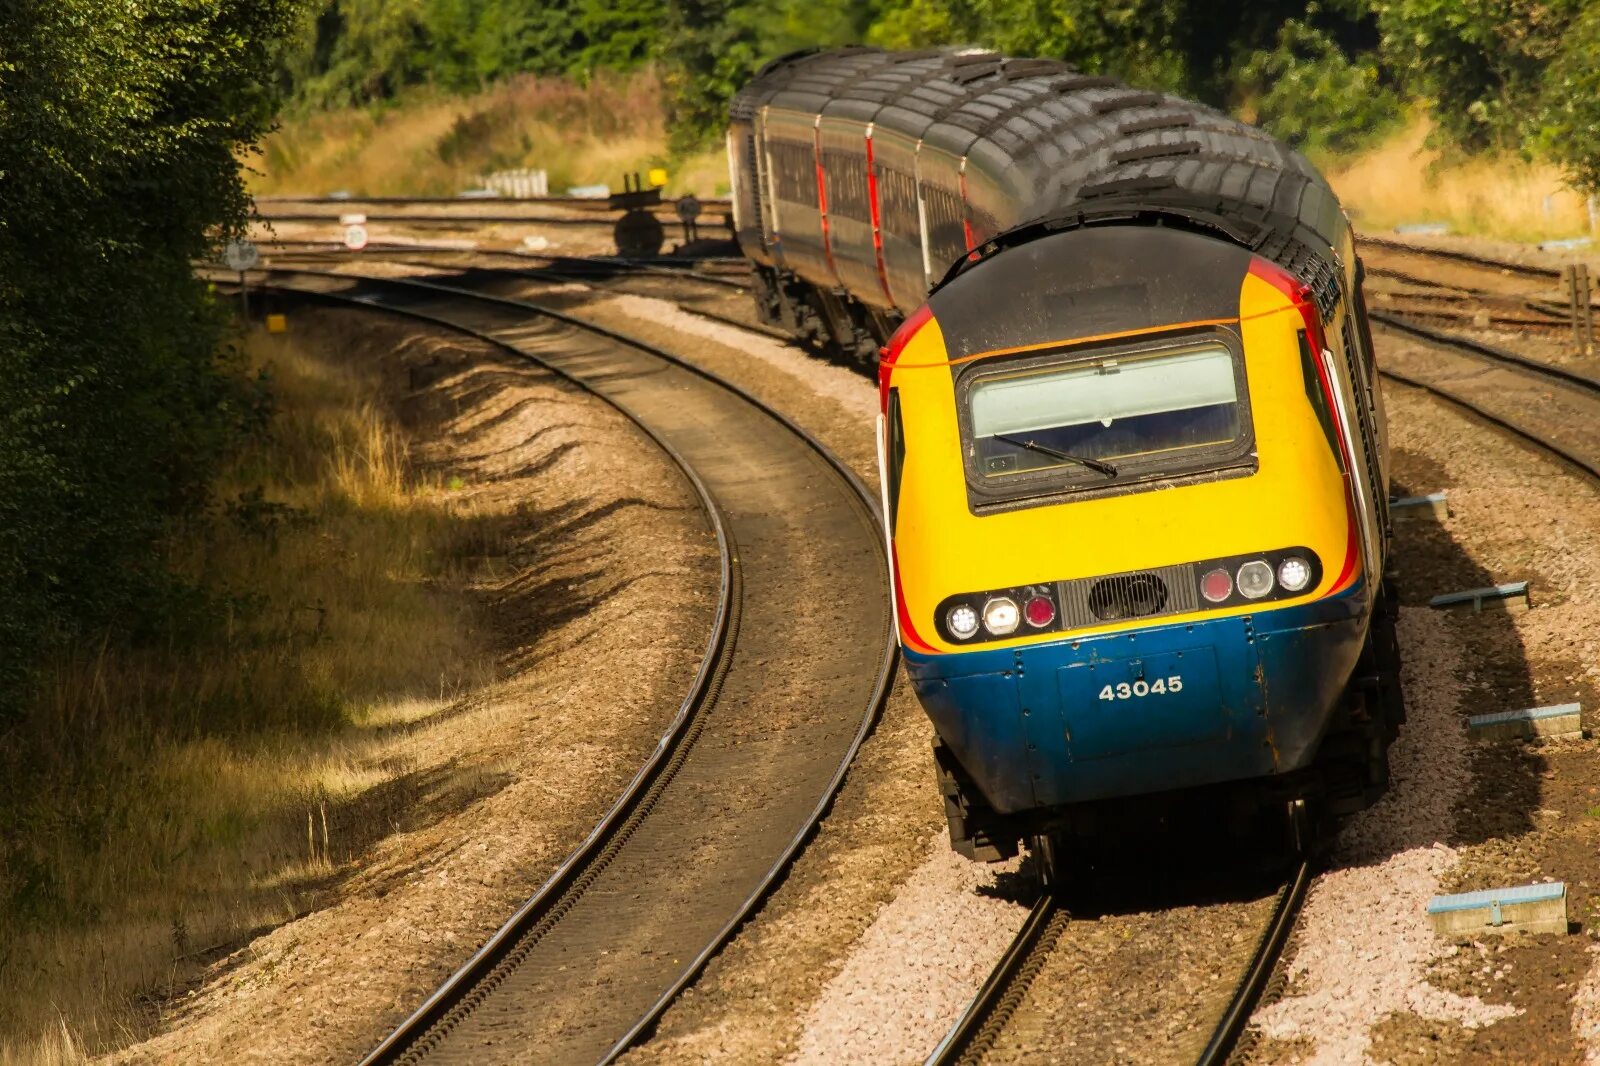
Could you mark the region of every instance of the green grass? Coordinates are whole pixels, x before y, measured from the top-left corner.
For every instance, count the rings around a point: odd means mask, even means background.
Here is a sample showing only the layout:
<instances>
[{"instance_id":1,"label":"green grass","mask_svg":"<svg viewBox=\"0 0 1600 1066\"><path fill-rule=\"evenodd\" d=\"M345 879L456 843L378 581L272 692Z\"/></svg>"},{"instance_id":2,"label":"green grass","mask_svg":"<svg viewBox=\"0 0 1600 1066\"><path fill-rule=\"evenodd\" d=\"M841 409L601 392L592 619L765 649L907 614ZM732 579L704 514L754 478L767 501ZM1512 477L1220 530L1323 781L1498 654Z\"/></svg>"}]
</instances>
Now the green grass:
<instances>
[{"instance_id":1,"label":"green grass","mask_svg":"<svg viewBox=\"0 0 1600 1066\"><path fill-rule=\"evenodd\" d=\"M257 334L248 352L271 376L277 407L269 433L236 460L217 487L221 505L170 544L170 565L198 590L193 623L133 651L114 641L89 642L50 665L45 695L29 726L0 739L0 831L0 1062L72 1061L142 1034L155 1018L156 1005L253 932L285 921L312 904L343 864L409 818L423 784L409 784L404 729L492 679L496 665L466 590L497 550L499 517L474 513L459 494L413 469L408 436L390 409L377 374L351 362L325 359L293 341Z\"/></svg>"},{"instance_id":2,"label":"green grass","mask_svg":"<svg viewBox=\"0 0 1600 1066\"><path fill-rule=\"evenodd\" d=\"M627 76L599 74L584 86L559 78L514 77L471 96L415 89L382 106L291 114L267 141L250 188L258 195L322 195L341 188L357 195L452 195L479 184L483 175L504 169L541 168L548 172L552 194L574 185L605 183L620 189L622 175L664 165L670 172L669 194L726 195L728 184L724 154L719 149L676 161L668 152L661 84L649 70Z\"/></svg>"}]
</instances>

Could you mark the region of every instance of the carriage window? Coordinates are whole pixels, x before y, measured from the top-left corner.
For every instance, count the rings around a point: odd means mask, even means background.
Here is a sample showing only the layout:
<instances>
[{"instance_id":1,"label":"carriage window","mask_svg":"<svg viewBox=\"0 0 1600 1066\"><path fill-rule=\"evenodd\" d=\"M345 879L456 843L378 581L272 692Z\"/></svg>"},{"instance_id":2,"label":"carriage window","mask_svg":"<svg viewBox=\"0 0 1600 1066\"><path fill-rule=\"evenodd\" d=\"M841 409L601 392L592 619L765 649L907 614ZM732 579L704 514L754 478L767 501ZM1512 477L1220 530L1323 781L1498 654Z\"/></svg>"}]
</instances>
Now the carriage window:
<instances>
[{"instance_id":1,"label":"carriage window","mask_svg":"<svg viewBox=\"0 0 1600 1066\"><path fill-rule=\"evenodd\" d=\"M929 250L936 272L942 274L945 268L968 251L963 223L963 204L957 193L930 183L923 183L923 195L926 207Z\"/></svg>"},{"instance_id":2,"label":"carriage window","mask_svg":"<svg viewBox=\"0 0 1600 1066\"><path fill-rule=\"evenodd\" d=\"M864 154L840 149L825 149L822 154L827 183L829 213L865 223L871 222L870 201L866 177L866 160Z\"/></svg>"},{"instance_id":3,"label":"carriage window","mask_svg":"<svg viewBox=\"0 0 1600 1066\"><path fill-rule=\"evenodd\" d=\"M1237 360L1230 349L1217 341L1150 354L1135 353L987 376L978 379L970 388L971 455L975 471L986 480L1033 472L1061 470L1091 481L1118 478L1131 471L1141 475L1173 465L1188 465L1202 454L1230 448L1243 440L1245 422Z\"/></svg>"},{"instance_id":4,"label":"carriage window","mask_svg":"<svg viewBox=\"0 0 1600 1066\"><path fill-rule=\"evenodd\" d=\"M778 199L811 207L819 207L814 149L809 145L773 140L768 143L769 158L775 173L775 182Z\"/></svg>"}]
</instances>

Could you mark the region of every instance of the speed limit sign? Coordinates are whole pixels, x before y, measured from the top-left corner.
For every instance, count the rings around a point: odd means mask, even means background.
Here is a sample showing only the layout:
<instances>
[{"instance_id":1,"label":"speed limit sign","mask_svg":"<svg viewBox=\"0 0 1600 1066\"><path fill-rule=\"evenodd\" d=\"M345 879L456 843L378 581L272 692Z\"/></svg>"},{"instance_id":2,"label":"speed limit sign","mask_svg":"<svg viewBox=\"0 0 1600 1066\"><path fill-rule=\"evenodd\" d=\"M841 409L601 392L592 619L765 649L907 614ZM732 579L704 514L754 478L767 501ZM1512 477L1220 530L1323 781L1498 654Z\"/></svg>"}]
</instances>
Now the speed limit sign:
<instances>
[{"instance_id":1,"label":"speed limit sign","mask_svg":"<svg viewBox=\"0 0 1600 1066\"><path fill-rule=\"evenodd\" d=\"M366 227L366 216L362 214L343 215L340 220L344 227L343 244L349 251L360 251L368 245L369 237Z\"/></svg>"},{"instance_id":2,"label":"speed limit sign","mask_svg":"<svg viewBox=\"0 0 1600 1066\"><path fill-rule=\"evenodd\" d=\"M236 239L228 242L224 250L224 263L232 270L242 274L256 267L260 259L258 247L248 240Z\"/></svg>"}]
</instances>

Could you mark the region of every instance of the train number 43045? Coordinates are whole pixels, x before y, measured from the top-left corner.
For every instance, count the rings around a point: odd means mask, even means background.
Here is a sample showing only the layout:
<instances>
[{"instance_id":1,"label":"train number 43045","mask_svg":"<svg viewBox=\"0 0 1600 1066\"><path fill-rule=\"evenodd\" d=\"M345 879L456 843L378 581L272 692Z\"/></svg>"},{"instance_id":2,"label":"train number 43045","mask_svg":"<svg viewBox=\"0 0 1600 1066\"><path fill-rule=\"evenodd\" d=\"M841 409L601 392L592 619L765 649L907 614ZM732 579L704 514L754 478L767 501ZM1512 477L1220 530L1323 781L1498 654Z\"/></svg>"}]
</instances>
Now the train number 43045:
<instances>
[{"instance_id":1,"label":"train number 43045","mask_svg":"<svg viewBox=\"0 0 1600 1066\"><path fill-rule=\"evenodd\" d=\"M1152 681L1140 680L1130 683L1106 684L1098 694L1098 699L1109 701L1124 700L1181 692L1183 688L1183 679L1178 674L1164 678L1158 678Z\"/></svg>"}]
</instances>

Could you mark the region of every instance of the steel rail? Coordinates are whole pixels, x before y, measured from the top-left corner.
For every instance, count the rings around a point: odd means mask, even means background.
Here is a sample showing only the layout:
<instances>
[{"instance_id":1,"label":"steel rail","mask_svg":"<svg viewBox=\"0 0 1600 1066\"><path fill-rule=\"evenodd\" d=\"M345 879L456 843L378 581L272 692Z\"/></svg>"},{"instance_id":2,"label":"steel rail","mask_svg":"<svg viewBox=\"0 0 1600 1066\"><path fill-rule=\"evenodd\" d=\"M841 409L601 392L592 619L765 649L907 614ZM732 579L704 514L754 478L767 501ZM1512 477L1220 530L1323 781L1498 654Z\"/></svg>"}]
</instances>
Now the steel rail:
<instances>
[{"instance_id":1,"label":"steel rail","mask_svg":"<svg viewBox=\"0 0 1600 1066\"><path fill-rule=\"evenodd\" d=\"M366 215L366 223L411 224L421 227L440 227L465 224L528 224L562 226L597 226L613 224L623 216L621 209L613 209L614 215L597 213L590 217L478 213L474 214L461 213L457 214L417 215L398 213L370 213ZM323 222L339 224L340 215L314 212L287 211L258 214L257 220L269 223L302 223Z\"/></svg>"},{"instance_id":2,"label":"steel rail","mask_svg":"<svg viewBox=\"0 0 1600 1066\"><path fill-rule=\"evenodd\" d=\"M562 206L599 211L616 210L606 198L566 196L532 197L490 196L485 197L409 196L353 196L347 197L270 195L254 197L257 204L308 204L334 206L370 204L402 205L406 204L475 206L486 203L520 205ZM731 201L725 198L698 198L703 207L726 208L731 206ZM677 201L665 197L659 206L670 209Z\"/></svg>"},{"instance_id":3,"label":"steel rail","mask_svg":"<svg viewBox=\"0 0 1600 1066\"><path fill-rule=\"evenodd\" d=\"M745 289L749 286L743 278L724 274L713 274L696 269L701 265L746 264L747 260L726 256L657 256L643 257L601 256L583 257L555 255L514 248L500 249L444 243L371 241L358 253L333 240L303 240L288 238L274 238L258 242L262 247L286 249L283 254L291 256L327 254L352 264L364 256L394 261L407 254L429 254L511 258L570 264L575 267L598 265L612 271L591 270L591 276L608 277L633 272L668 278L682 278L730 288ZM554 272L540 272L523 269L511 272L540 276L554 276ZM574 279L581 276L580 271L573 274ZM438 266L431 263L415 265Z\"/></svg>"},{"instance_id":4,"label":"steel rail","mask_svg":"<svg viewBox=\"0 0 1600 1066\"><path fill-rule=\"evenodd\" d=\"M1302 861L1285 885L1271 919L1258 944L1244 977L1205 1047L1197 1058L1197 1066L1223 1066L1235 1048L1286 946L1304 902L1312 876L1310 861Z\"/></svg>"},{"instance_id":5,"label":"steel rail","mask_svg":"<svg viewBox=\"0 0 1600 1066\"><path fill-rule=\"evenodd\" d=\"M1446 259L1497 270L1544 278L1561 278L1560 269L1516 262L1450 249L1443 249L1417 245L1382 237L1361 235L1356 237L1356 245L1368 245L1391 251L1435 258Z\"/></svg>"},{"instance_id":6,"label":"steel rail","mask_svg":"<svg viewBox=\"0 0 1600 1066\"><path fill-rule=\"evenodd\" d=\"M1564 447L1540 433L1537 428L1495 413L1453 390L1400 371L1379 367L1381 376L1419 390L1461 409L1494 426L1541 449L1576 468L1584 474L1600 482L1600 460L1585 457Z\"/></svg>"},{"instance_id":7,"label":"steel rail","mask_svg":"<svg viewBox=\"0 0 1600 1066\"><path fill-rule=\"evenodd\" d=\"M886 632L884 651L878 663L866 711L818 800L762 878L704 948L600 1060L608 1063L648 1034L672 1001L699 976L712 956L728 942L781 881L828 812L863 742L878 722L892 683L899 650L890 626ZM379 278L336 271L300 270L268 270L266 274L315 276L392 288L430 291L452 299L497 306L536 314L630 346L683 369L744 400L796 436L846 483L866 515L881 525L877 499L856 473L813 436L792 420L741 387L702 367L639 339L539 305L416 279ZM474 982L493 972L494 954L486 944L364 1061L371 1064L396 1061ZM551 902L559 902L553 876L539 895L527 902L494 940L502 956L517 932L551 911ZM503 347L505 343L440 317L347 296L342 301L402 313L482 336ZM566 880L574 883L584 862L578 858ZM326 293L287 287L306 296L323 297ZM600 841L605 834L598 825L591 837Z\"/></svg>"},{"instance_id":8,"label":"steel rail","mask_svg":"<svg viewBox=\"0 0 1600 1066\"><path fill-rule=\"evenodd\" d=\"M1588 391L1600 393L1600 378L1592 377L1557 365L1523 356L1491 344L1442 332L1395 315L1369 309L1368 317L1382 325L1436 344L1461 350L1481 359L1552 378Z\"/></svg>"},{"instance_id":9,"label":"steel rail","mask_svg":"<svg viewBox=\"0 0 1600 1066\"><path fill-rule=\"evenodd\" d=\"M658 781L675 753L681 751L697 714L725 672L739 616L739 566L725 515L699 473L675 447L623 402L598 392L580 378L487 334L416 310L383 306L342 294L315 292L317 299L396 314L470 336L516 358L534 364L577 387L621 413L670 459L690 484L714 534L719 552L719 592L707 646L688 692L657 744L598 823L528 899L396 1029L362 1060L365 1065L389 1062L404 1054L409 1044L459 1002L479 975L489 971L553 909L586 871L591 869L611 839L641 805L653 783ZM304 291L285 287L276 291L306 296Z\"/></svg>"},{"instance_id":10,"label":"steel rail","mask_svg":"<svg viewBox=\"0 0 1600 1066\"><path fill-rule=\"evenodd\" d=\"M1389 313L1405 316L1418 322L1427 321L1467 328L1480 328L1495 327L1533 332L1543 335L1571 333L1571 321L1544 317L1530 317L1491 312L1481 313L1463 308L1416 306L1403 306L1408 301L1397 299L1384 304Z\"/></svg>"},{"instance_id":11,"label":"steel rail","mask_svg":"<svg viewBox=\"0 0 1600 1066\"><path fill-rule=\"evenodd\" d=\"M989 1050L1019 1004L1069 918L1049 889L1044 889L1006 950L979 990L925 1061L925 1066L954 1066L961 1063L975 1063Z\"/></svg>"}]
</instances>

